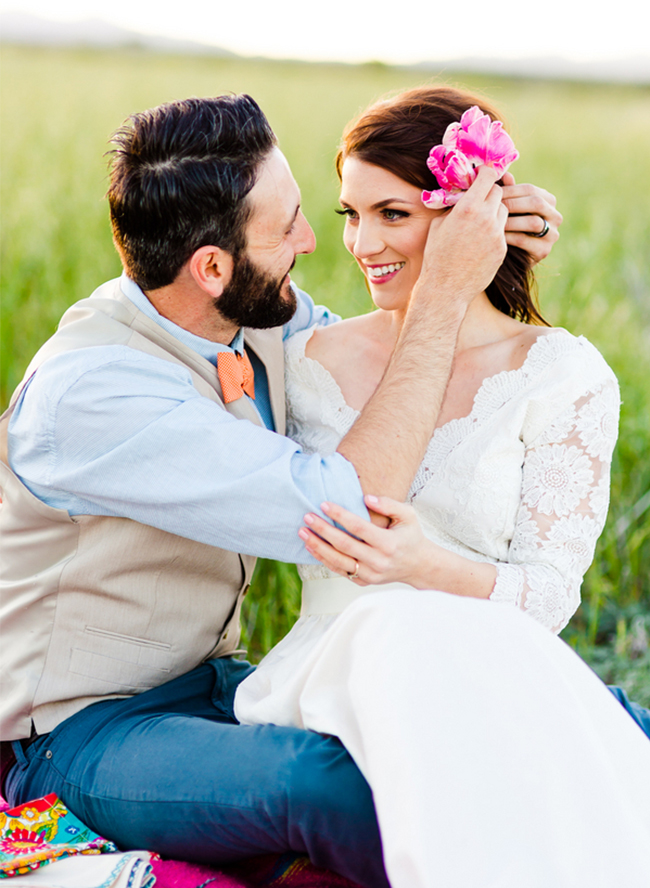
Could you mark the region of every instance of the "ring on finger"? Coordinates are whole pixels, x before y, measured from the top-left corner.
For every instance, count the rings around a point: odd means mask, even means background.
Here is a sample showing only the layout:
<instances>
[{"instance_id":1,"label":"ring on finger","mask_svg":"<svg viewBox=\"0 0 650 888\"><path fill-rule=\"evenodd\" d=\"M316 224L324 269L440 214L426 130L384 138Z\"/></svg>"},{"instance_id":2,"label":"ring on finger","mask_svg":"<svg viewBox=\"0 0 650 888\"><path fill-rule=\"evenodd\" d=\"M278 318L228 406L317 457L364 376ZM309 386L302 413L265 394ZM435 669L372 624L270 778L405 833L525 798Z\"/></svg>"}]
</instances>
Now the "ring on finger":
<instances>
[{"instance_id":1,"label":"ring on finger","mask_svg":"<svg viewBox=\"0 0 650 888\"><path fill-rule=\"evenodd\" d=\"M544 223L543 229L539 232L535 233L536 232L531 232L531 236L538 238L542 238L546 236L550 229L549 221L540 215L539 217Z\"/></svg>"},{"instance_id":2,"label":"ring on finger","mask_svg":"<svg viewBox=\"0 0 650 888\"><path fill-rule=\"evenodd\" d=\"M359 563L356 559L355 562L355 568L354 572L348 572L347 574L348 578L352 580L360 578L359 577L359 573L360 567Z\"/></svg>"}]
</instances>

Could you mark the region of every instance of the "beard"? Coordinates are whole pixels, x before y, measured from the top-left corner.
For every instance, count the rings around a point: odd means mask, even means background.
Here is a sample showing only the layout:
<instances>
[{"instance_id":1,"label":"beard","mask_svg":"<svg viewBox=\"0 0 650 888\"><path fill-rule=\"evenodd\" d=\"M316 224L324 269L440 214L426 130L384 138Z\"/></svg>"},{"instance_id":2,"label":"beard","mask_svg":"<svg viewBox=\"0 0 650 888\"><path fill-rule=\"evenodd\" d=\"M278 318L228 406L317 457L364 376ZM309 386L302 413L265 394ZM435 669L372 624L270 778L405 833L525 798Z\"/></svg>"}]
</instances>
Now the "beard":
<instances>
[{"instance_id":1,"label":"beard","mask_svg":"<svg viewBox=\"0 0 650 888\"><path fill-rule=\"evenodd\" d=\"M285 274L278 280L260 269L245 255L233 256L233 270L231 279L219 298L215 300L215 307L223 317L239 326L261 329L282 326L292 318L297 308L297 299L289 283L284 284Z\"/></svg>"}]
</instances>

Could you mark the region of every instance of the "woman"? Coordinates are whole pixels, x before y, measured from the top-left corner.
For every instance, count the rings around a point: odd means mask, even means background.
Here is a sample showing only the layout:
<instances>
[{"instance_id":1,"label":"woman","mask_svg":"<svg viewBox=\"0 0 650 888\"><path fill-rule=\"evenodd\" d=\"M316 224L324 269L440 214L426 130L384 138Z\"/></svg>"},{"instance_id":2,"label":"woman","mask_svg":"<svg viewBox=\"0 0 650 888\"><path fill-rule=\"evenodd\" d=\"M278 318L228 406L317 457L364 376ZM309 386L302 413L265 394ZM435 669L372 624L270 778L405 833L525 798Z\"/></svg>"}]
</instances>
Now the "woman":
<instances>
[{"instance_id":1,"label":"woman","mask_svg":"<svg viewBox=\"0 0 650 888\"><path fill-rule=\"evenodd\" d=\"M386 869L393 888L513 886L537 888L644 884L650 840L650 749L643 734L584 664L555 636L579 604L580 583L605 520L610 460L615 440L619 400L615 377L596 349L583 339L546 326L531 297L528 257L512 245L495 281L470 304L459 337L455 361L432 441L410 491L411 507L378 497L366 497L369 509L392 519L389 529L379 528L327 503L322 508L355 536L350 537L311 514L301 534L309 551L327 567L304 566L302 619L236 692L236 715L242 722L296 725L339 736L372 786L383 841ZM347 129L338 159L346 245L364 273L377 311L333 326L299 333L287 345L287 390L291 434L307 449L322 453L334 450L379 382L397 338L421 266L424 246L447 209L431 209L422 202L439 185L426 165L428 153L474 104L497 116L474 97L443 87L414 90L372 107Z\"/></svg>"}]
</instances>

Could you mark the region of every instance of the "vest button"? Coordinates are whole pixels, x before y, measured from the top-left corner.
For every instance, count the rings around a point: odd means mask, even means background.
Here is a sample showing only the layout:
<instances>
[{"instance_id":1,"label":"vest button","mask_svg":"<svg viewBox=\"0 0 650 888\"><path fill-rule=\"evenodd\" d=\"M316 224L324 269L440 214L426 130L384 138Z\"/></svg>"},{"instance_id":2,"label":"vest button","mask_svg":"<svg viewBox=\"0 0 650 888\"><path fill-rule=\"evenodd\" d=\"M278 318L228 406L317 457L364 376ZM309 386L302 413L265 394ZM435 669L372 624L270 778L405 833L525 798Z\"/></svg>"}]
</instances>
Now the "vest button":
<instances>
[{"instance_id":1,"label":"vest button","mask_svg":"<svg viewBox=\"0 0 650 888\"><path fill-rule=\"evenodd\" d=\"M226 630L223 635L223 638L224 640L227 639L229 632L228 634L228 630Z\"/></svg>"},{"instance_id":2,"label":"vest button","mask_svg":"<svg viewBox=\"0 0 650 888\"><path fill-rule=\"evenodd\" d=\"M245 587L242 594L245 596L248 592L250 588L251 583L248 583Z\"/></svg>"}]
</instances>

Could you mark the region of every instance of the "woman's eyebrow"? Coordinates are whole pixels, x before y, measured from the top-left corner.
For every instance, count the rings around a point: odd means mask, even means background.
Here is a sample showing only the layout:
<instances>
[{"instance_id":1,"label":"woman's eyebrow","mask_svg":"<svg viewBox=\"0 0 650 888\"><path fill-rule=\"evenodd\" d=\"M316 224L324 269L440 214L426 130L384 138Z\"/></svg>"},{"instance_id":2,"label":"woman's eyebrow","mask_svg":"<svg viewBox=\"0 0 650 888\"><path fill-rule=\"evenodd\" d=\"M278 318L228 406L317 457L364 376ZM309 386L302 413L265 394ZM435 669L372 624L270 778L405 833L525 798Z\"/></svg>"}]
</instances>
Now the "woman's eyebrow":
<instances>
[{"instance_id":1,"label":"woman's eyebrow","mask_svg":"<svg viewBox=\"0 0 650 888\"><path fill-rule=\"evenodd\" d=\"M392 198L388 198L371 205L372 210L382 209L389 205L396 203L411 205L413 201L406 199L396 197ZM351 205L341 198L339 202L344 207L351 208Z\"/></svg>"},{"instance_id":2,"label":"woman's eyebrow","mask_svg":"<svg viewBox=\"0 0 650 888\"><path fill-rule=\"evenodd\" d=\"M378 202L372 205L370 209L381 209L391 204L398 203L406 204L410 204L413 202L399 197L395 197L393 198L389 198Z\"/></svg>"}]
</instances>

